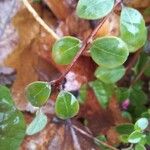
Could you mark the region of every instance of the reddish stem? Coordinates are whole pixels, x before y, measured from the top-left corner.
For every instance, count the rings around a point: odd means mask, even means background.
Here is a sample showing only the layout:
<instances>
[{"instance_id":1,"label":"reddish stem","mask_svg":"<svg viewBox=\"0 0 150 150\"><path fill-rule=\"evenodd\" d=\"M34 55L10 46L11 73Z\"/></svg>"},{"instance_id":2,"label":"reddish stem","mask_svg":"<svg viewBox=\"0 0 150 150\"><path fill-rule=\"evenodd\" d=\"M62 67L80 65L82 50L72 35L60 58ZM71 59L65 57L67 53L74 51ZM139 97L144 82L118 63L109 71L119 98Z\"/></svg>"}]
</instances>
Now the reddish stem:
<instances>
[{"instance_id":1,"label":"reddish stem","mask_svg":"<svg viewBox=\"0 0 150 150\"><path fill-rule=\"evenodd\" d=\"M72 68L78 59L81 55L87 48L90 43L91 45L91 41L92 42L94 37L97 33L98 31L109 17L110 17L111 13L110 12L107 16L102 19L98 25L91 33L88 38L84 41L82 46L77 54L71 63L67 68L63 74L58 78L57 79L50 82L50 84L54 86L58 86L68 73ZM121 0L116 0L116 3L112 11L113 12L116 7L121 3Z\"/></svg>"}]
</instances>

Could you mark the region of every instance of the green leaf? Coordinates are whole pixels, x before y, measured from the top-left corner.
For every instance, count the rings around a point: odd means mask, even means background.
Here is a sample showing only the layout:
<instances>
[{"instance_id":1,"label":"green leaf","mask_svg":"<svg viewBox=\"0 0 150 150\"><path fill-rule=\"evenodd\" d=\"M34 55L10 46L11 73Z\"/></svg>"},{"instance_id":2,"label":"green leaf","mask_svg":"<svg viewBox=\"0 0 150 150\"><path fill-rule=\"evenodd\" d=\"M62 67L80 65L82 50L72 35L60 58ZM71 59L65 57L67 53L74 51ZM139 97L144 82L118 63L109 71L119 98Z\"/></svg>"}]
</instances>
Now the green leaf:
<instances>
[{"instance_id":1,"label":"green leaf","mask_svg":"<svg viewBox=\"0 0 150 150\"><path fill-rule=\"evenodd\" d=\"M132 121L132 117L130 113L126 111L122 111L122 114L121 114L123 118L125 118L131 121Z\"/></svg>"},{"instance_id":2,"label":"green leaf","mask_svg":"<svg viewBox=\"0 0 150 150\"><path fill-rule=\"evenodd\" d=\"M130 92L130 96L129 99L130 99L133 106L139 107L146 103L148 99L147 95L145 94L143 90L137 87L136 88L136 84L131 90Z\"/></svg>"},{"instance_id":3,"label":"green leaf","mask_svg":"<svg viewBox=\"0 0 150 150\"><path fill-rule=\"evenodd\" d=\"M107 36L102 38L97 38L92 44L90 50L92 58L98 65L108 68L113 68L117 67L121 65L126 61L129 54L129 52L126 43L124 42L119 38L111 36Z\"/></svg>"},{"instance_id":4,"label":"green leaf","mask_svg":"<svg viewBox=\"0 0 150 150\"><path fill-rule=\"evenodd\" d=\"M120 22L121 36L122 40L123 40L128 44L129 50L130 52L134 52L143 46L144 46L145 43L147 38L147 29L146 29L144 20L142 16L138 10L131 8L127 7L123 7L121 14L121 18Z\"/></svg>"},{"instance_id":5,"label":"green leaf","mask_svg":"<svg viewBox=\"0 0 150 150\"><path fill-rule=\"evenodd\" d=\"M79 39L69 36L65 36L67 37L64 37L59 40L53 45L52 54L54 61L58 64L67 65L71 63L74 57L75 57L81 46L81 41Z\"/></svg>"},{"instance_id":6,"label":"green leaf","mask_svg":"<svg viewBox=\"0 0 150 150\"><path fill-rule=\"evenodd\" d=\"M28 99L31 103L34 106L39 107L45 104L47 101L50 95L51 91L51 86L46 82L37 81L35 82L34 82L30 84L26 87L26 95Z\"/></svg>"},{"instance_id":7,"label":"green leaf","mask_svg":"<svg viewBox=\"0 0 150 150\"><path fill-rule=\"evenodd\" d=\"M120 134L131 134L134 130L134 125L129 123L125 123L127 124L121 124L117 126L116 127L116 131Z\"/></svg>"},{"instance_id":8,"label":"green leaf","mask_svg":"<svg viewBox=\"0 0 150 150\"><path fill-rule=\"evenodd\" d=\"M3 103L9 104L9 105L13 106L14 105L9 89L7 87L0 85L0 104ZM2 106L1 104L0 109Z\"/></svg>"},{"instance_id":9,"label":"green leaf","mask_svg":"<svg viewBox=\"0 0 150 150\"><path fill-rule=\"evenodd\" d=\"M95 138L94 139L95 144L101 149L99 150L111 150L109 148L101 144L101 142L107 142L106 136L104 135L100 135Z\"/></svg>"},{"instance_id":10,"label":"green leaf","mask_svg":"<svg viewBox=\"0 0 150 150\"><path fill-rule=\"evenodd\" d=\"M10 93L9 89L3 86L0 86L0 149L4 150L8 150L10 149L14 150L19 148L19 146L21 143L25 135L25 130L26 126L25 123L24 118L21 112L17 110L13 104L13 102Z\"/></svg>"},{"instance_id":11,"label":"green leaf","mask_svg":"<svg viewBox=\"0 0 150 150\"><path fill-rule=\"evenodd\" d=\"M79 110L79 105L78 101L75 97L74 95L73 95L69 92L65 91L61 91L57 97L55 105L55 109L56 115L60 118L65 120L73 117L76 115L77 115L77 114Z\"/></svg>"},{"instance_id":12,"label":"green leaf","mask_svg":"<svg viewBox=\"0 0 150 150\"><path fill-rule=\"evenodd\" d=\"M141 117L145 118L150 119L150 109L146 110L148 111L142 113Z\"/></svg>"},{"instance_id":13,"label":"green leaf","mask_svg":"<svg viewBox=\"0 0 150 150\"><path fill-rule=\"evenodd\" d=\"M129 135L128 140L129 142L135 144L140 142L142 138L142 133L137 131L135 131Z\"/></svg>"},{"instance_id":14,"label":"green leaf","mask_svg":"<svg viewBox=\"0 0 150 150\"><path fill-rule=\"evenodd\" d=\"M122 88L118 88L117 91L117 97L120 102L121 102L129 98L130 94L130 89L128 88L120 87Z\"/></svg>"},{"instance_id":15,"label":"green leaf","mask_svg":"<svg viewBox=\"0 0 150 150\"><path fill-rule=\"evenodd\" d=\"M99 19L105 16L109 13L110 13L113 8L114 4L114 0L87 0L89 1L85 0L79 0L78 4L77 5L77 15L81 18L92 20L97 19Z\"/></svg>"},{"instance_id":16,"label":"green leaf","mask_svg":"<svg viewBox=\"0 0 150 150\"><path fill-rule=\"evenodd\" d=\"M100 80L96 80L89 83L90 86L93 90L98 101L103 108L106 108L112 95L113 90L113 86L109 84L106 84L100 81Z\"/></svg>"},{"instance_id":17,"label":"green leaf","mask_svg":"<svg viewBox=\"0 0 150 150\"><path fill-rule=\"evenodd\" d=\"M124 143L128 143L128 139L129 135L125 134L119 136L120 140Z\"/></svg>"},{"instance_id":18,"label":"green leaf","mask_svg":"<svg viewBox=\"0 0 150 150\"><path fill-rule=\"evenodd\" d=\"M146 137L146 144L150 146L150 133L148 133L148 135Z\"/></svg>"},{"instance_id":19,"label":"green leaf","mask_svg":"<svg viewBox=\"0 0 150 150\"><path fill-rule=\"evenodd\" d=\"M38 112L37 110L36 116L32 122L28 125L26 132L27 135L33 135L39 132L44 129L47 123L47 117L40 109Z\"/></svg>"},{"instance_id":20,"label":"green leaf","mask_svg":"<svg viewBox=\"0 0 150 150\"><path fill-rule=\"evenodd\" d=\"M79 93L79 95L78 99L79 103L84 104L85 101L87 96L87 84L83 84L80 88Z\"/></svg>"},{"instance_id":21,"label":"green leaf","mask_svg":"<svg viewBox=\"0 0 150 150\"><path fill-rule=\"evenodd\" d=\"M147 149L143 146L145 145L139 144L138 144L135 146L135 150L145 150Z\"/></svg>"},{"instance_id":22,"label":"green leaf","mask_svg":"<svg viewBox=\"0 0 150 150\"><path fill-rule=\"evenodd\" d=\"M138 129L142 130L145 130L148 126L149 123L147 118L140 118L140 119L136 121L135 126L134 126L136 130L140 130Z\"/></svg>"},{"instance_id":23,"label":"green leaf","mask_svg":"<svg viewBox=\"0 0 150 150\"><path fill-rule=\"evenodd\" d=\"M147 141L146 136L144 133L143 136L139 144L145 145Z\"/></svg>"},{"instance_id":24,"label":"green leaf","mask_svg":"<svg viewBox=\"0 0 150 150\"><path fill-rule=\"evenodd\" d=\"M119 67L111 69L103 67L98 67L95 73L95 76L102 81L106 83L114 83L118 81L124 76L125 72L125 68L123 66L119 66Z\"/></svg>"},{"instance_id":25,"label":"green leaf","mask_svg":"<svg viewBox=\"0 0 150 150\"><path fill-rule=\"evenodd\" d=\"M141 71L144 67L145 68L144 72L144 76L145 74L148 78L150 75L150 68L149 70L150 64L150 56L147 54L143 52L140 54L140 56L134 68L133 69L136 75L138 75Z\"/></svg>"}]
</instances>

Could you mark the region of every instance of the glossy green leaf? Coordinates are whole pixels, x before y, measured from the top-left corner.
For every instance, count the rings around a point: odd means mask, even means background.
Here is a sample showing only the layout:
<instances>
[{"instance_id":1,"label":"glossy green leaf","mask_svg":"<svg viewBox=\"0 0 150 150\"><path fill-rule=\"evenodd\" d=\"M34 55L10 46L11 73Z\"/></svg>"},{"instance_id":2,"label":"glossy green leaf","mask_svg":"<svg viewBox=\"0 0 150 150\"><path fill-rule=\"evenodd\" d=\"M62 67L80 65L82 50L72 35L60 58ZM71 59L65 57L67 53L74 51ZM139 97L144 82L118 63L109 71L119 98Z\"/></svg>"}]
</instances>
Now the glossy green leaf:
<instances>
[{"instance_id":1,"label":"glossy green leaf","mask_svg":"<svg viewBox=\"0 0 150 150\"><path fill-rule=\"evenodd\" d=\"M25 135L25 130L26 126L25 123L24 118L21 112L17 110L13 104L13 102L10 93L9 89L3 86L0 86L0 149L5 150L10 150L10 149L14 150L18 149Z\"/></svg>"},{"instance_id":2,"label":"glossy green leaf","mask_svg":"<svg viewBox=\"0 0 150 150\"><path fill-rule=\"evenodd\" d=\"M143 46L144 46L145 43L147 38L147 29L146 29L144 20L142 16L138 10L131 8L127 7L123 7L121 14L120 28L121 30L121 38L128 44L129 50L130 52L134 52Z\"/></svg>"},{"instance_id":3,"label":"glossy green leaf","mask_svg":"<svg viewBox=\"0 0 150 150\"><path fill-rule=\"evenodd\" d=\"M66 119L68 119L74 117L76 114L77 116L77 114L79 110L79 105L78 101L74 95L73 95L69 92L65 91L61 91L57 97L55 104L55 112L58 117L65 120Z\"/></svg>"},{"instance_id":4,"label":"glossy green leaf","mask_svg":"<svg viewBox=\"0 0 150 150\"><path fill-rule=\"evenodd\" d=\"M81 46L81 41L79 39L69 36L65 36L67 37L64 37L59 40L53 45L52 54L54 61L58 64L67 65L71 63L74 57L75 57Z\"/></svg>"},{"instance_id":5,"label":"glossy green leaf","mask_svg":"<svg viewBox=\"0 0 150 150\"><path fill-rule=\"evenodd\" d=\"M90 49L91 54L92 58L98 65L108 68L113 68L117 67L121 65L126 61L129 54L129 52L126 43L124 42L119 38L111 36L106 36L108 37L98 38L94 41L93 42Z\"/></svg>"},{"instance_id":6,"label":"glossy green leaf","mask_svg":"<svg viewBox=\"0 0 150 150\"><path fill-rule=\"evenodd\" d=\"M80 88L79 93L79 95L78 99L79 103L84 104L85 101L87 96L87 84L83 84Z\"/></svg>"},{"instance_id":7,"label":"glossy green leaf","mask_svg":"<svg viewBox=\"0 0 150 150\"><path fill-rule=\"evenodd\" d=\"M112 95L113 90L113 86L109 84L106 84L100 81L100 80L96 80L94 81L89 83L90 86L93 90L98 101L103 108L106 108Z\"/></svg>"},{"instance_id":8,"label":"glossy green leaf","mask_svg":"<svg viewBox=\"0 0 150 150\"><path fill-rule=\"evenodd\" d=\"M38 82L34 82L28 85L26 89L26 94L27 98L31 103L34 106L39 107L45 104L47 101L50 95L51 91L51 86L46 82L36 81Z\"/></svg>"},{"instance_id":9,"label":"glossy green leaf","mask_svg":"<svg viewBox=\"0 0 150 150\"><path fill-rule=\"evenodd\" d=\"M125 68L123 66L119 66L119 67L111 69L103 67L98 67L95 73L95 76L102 81L106 83L114 83L118 81L124 76L125 72Z\"/></svg>"},{"instance_id":10,"label":"glossy green leaf","mask_svg":"<svg viewBox=\"0 0 150 150\"><path fill-rule=\"evenodd\" d=\"M113 8L114 4L114 0L87 0L89 1L85 0L79 0L78 4L77 5L77 15L81 18L92 20L97 19L99 19L107 15Z\"/></svg>"},{"instance_id":11,"label":"glossy green leaf","mask_svg":"<svg viewBox=\"0 0 150 150\"><path fill-rule=\"evenodd\" d=\"M116 131L120 134L131 134L134 130L134 125L129 123L125 123L127 124L121 124L116 127Z\"/></svg>"},{"instance_id":12,"label":"glossy green leaf","mask_svg":"<svg viewBox=\"0 0 150 150\"><path fill-rule=\"evenodd\" d=\"M135 144L140 142L142 138L142 133L137 131L135 131L129 135L128 140L129 142Z\"/></svg>"},{"instance_id":13,"label":"glossy green leaf","mask_svg":"<svg viewBox=\"0 0 150 150\"><path fill-rule=\"evenodd\" d=\"M145 150L147 149L143 146L145 145L139 144L138 144L135 146L135 150Z\"/></svg>"},{"instance_id":14,"label":"glossy green leaf","mask_svg":"<svg viewBox=\"0 0 150 150\"><path fill-rule=\"evenodd\" d=\"M7 87L0 85L0 104L3 103L9 104L9 105L13 106L14 105L9 89Z\"/></svg>"},{"instance_id":15,"label":"glossy green leaf","mask_svg":"<svg viewBox=\"0 0 150 150\"><path fill-rule=\"evenodd\" d=\"M44 129L47 123L47 117L40 109L38 112L37 110L36 116L32 122L28 125L26 132L27 135L33 135L39 132Z\"/></svg>"},{"instance_id":16,"label":"glossy green leaf","mask_svg":"<svg viewBox=\"0 0 150 150\"><path fill-rule=\"evenodd\" d=\"M145 130L147 128L149 123L147 118L140 118L140 119L136 121L135 125L135 129L138 129L136 130L140 129L141 130Z\"/></svg>"}]
</instances>

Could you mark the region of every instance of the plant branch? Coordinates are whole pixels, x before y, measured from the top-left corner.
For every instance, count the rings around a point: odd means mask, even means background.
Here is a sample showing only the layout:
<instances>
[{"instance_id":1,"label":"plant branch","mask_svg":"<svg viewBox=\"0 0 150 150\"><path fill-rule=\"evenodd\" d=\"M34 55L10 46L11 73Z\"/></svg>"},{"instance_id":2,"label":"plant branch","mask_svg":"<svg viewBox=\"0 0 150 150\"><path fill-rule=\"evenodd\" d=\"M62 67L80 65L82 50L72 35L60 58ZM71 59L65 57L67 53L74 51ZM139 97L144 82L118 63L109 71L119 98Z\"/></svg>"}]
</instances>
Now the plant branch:
<instances>
[{"instance_id":1,"label":"plant branch","mask_svg":"<svg viewBox=\"0 0 150 150\"><path fill-rule=\"evenodd\" d=\"M24 4L28 10L33 16L40 25L49 33L57 40L59 39L59 36L48 26L38 14L28 1L29 0L22 0Z\"/></svg>"},{"instance_id":2,"label":"plant branch","mask_svg":"<svg viewBox=\"0 0 150 150\"><path fill-rule=\"evenodd\" d=\"M60 84L60 83L65 77L72 68L78 59L81 55L87 48L89 44L92 44L90 43L94 40L93 39L98 31L109 17L110 17L111 13L110 12L107 16L102 19L98 25L91 33L88 38L84 41L82 46L77 54L71 63L67 68L63 74L57 79L50 82L50 84L54 85L56 86ZM116 7L121 3L121 0L116 0L116 3L112 11L113 12Z\"/></svg>"},{"instance_id":3,"label":"plant branch","mask_svg":"<svg viewBox=\"0 0 150 150\"><path fill-rule=\"evenodd\" d=\"M83 134L96 142L106 147L111 149L112 150L118 150L116 148L104 142L99 140L88 133L81 129L76 126L72 125L73 128L82 134Z\"/></svg>"}]
</instances>

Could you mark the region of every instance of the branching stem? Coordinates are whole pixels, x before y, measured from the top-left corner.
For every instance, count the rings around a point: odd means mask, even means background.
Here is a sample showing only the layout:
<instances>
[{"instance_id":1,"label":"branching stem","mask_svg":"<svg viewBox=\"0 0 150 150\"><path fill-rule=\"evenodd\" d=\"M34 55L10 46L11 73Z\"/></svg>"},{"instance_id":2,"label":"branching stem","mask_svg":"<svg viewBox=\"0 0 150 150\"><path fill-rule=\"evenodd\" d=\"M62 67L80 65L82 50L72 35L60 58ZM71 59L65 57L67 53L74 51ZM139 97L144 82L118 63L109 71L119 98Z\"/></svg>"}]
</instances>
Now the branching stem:
<instances>
[{"instance_id":1,"label":"branching stem","mask_svg":"<svg viewBox=\"0 0 150 150\"><path fill-rule=\"evenodd\" d=\"M50 82L51 85L58 86L68 73L72 68L78 59L81 55L87 48L89 44L92 44L90 43L94 40L93 39L99 30L108 18L109 18L111 14L110 12L107 16L102 19L98 25L91 33L88 38L84 41L82 46L77 54L70 65L69 65L62 75L58 78L57 79ZM117 0L115 5L112 11L113 12L116 7L121 3L121 0Z\"/></svg>"}]
</instances>

